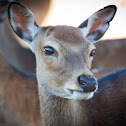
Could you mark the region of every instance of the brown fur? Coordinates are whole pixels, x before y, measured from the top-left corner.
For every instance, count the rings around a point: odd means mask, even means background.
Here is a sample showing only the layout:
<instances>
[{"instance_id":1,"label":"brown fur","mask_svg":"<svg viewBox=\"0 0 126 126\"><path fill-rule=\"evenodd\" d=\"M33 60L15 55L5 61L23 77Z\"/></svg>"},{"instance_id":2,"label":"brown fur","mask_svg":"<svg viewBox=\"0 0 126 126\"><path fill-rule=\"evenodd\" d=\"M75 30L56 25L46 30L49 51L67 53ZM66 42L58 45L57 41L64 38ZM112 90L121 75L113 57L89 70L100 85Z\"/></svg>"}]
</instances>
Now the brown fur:
<instances>
[{"instance_id":1,"label":"brown fur","mask_svg":"<svg viewBox=\"0 0 126 126\"><path fill-rule=\"evenodd\" d=\"M76 44L74 45L82 44L84 41L84 39L82 35L79 30L74 27L70 26L69 27L67 26L56 26L54 30L54 38L55 38L63 42L73 44L73 45Z\"/></svg>"},{"instance_id":2,"label":"brown fur","mask_svg":"<svg viewBox=\"0 0 126 126\"><path fill-rule=\"evenodd\" d=\"M64 99L53 95L50 95L49 91L53 89L52 85L50 85L47 83L45 84L46 80L55 83L55 86L58 86L58 87L64 83L64 79L71 76L67 72L63 73L66 75L62 75L62 84L60 79L57 83L56 79L58 81L60 76L56 75L59 73L60 69L56 70L52 67L51 67L53 63L52 61L49 65L46 61L47 59L44 57L42 48L46 42L47 38L48 42L52 37L52 35L55 35L55 28L48 37L45 39L45 37L43 41L41 37L40 38L41 32L37 37L36 44L35 48L37 61L39 61L37 67L38 71L38 78L42 78L42 80L38 79L39 87L40 102L41 108L41 113L43 121L45 126L54 126L52 125L59 126L66 126L70 125L77 126L85 126L83 125L90 126L102 126L110 125L113 126L118 126L120 122L121 126L125 126L126 122L124 121L125 119L125 113L126 109L125 106L126 104L124 99L126 98L125 93L120 90L124 88L126 88L125 85L125 80L126 74L123 75L119 74L114 81L111 82L109 77L102 80L103 82L101 83L99 79L99 81L100 87L94 97L90 100L85 101L85 100L80 101ZM73 60L67 59L69 63L74 64L76 64L73 69L78 69L76 62L79 61L79 55L75 56L74 52L73 55L77 58L74 62L74 57L70 58ZM100 73L100 77L103 74L109 73L107 72L102 72L104 73ZM124 87L119 88L116 86L120 86L120 84L124 86ZM63 48L68 49L65 45L64 43L62 49ZM66 64L65 67L69 71L71 71L69 67L68 69ZM48 32L45 30L43 34L44 35ZM54 79L50 81L49 77L50 78L55 78L55 81ZM115 92L111 95L113 88ZM56 40L60 40L60 36L59 38L56 38ZM62 44L62 41L56 42ZM113 73L109 76L113 75L113 78L115 78ZM118 103L119 100L121 100L121 104ZM112 108L112 104L116 105ZM69 51L71 57L72 56L72 52L71 54ZM43 74L42 71L46 71ZM110 102L110 98L111 100L111 104L109 104ZM103 85L102 87L102 83L105 83ZM117 91L118 93L119 91L119 97L118 95ZM106 105L106 101L107 103L107 108ZM70 46L74 46L76 45L72 45ZM88 44L86 48L88 48ZM46 75L47 73L47 77L46 79ZM40 86L42 83L42 87ZM120 117L116 116L119 115ZM79 63L82 61L78 62ZM49 69L49 73L48 72Z\"/></svg>"},{"instance_id":3,"label":"brown fur","mask_svg":"<svg viewBox=\"0 0 126 126\"><path fill-rule=\"evenodd\" d=\"M58 63L52 60L50 65L44 61L48 59L43 55L43 50L38 50L43 47L46 42L47 41L55 40L60 46L62 45L61 51L63 49L67 50L75 46L79 49L82 49L82 43L78 44L78 46L68 43L69 39L67 40L69 34L64 34L65 38L66 37L65 41L61 44L63 36L59 36L56 38L54 37L57 32L54 27L53 33L43 39L40 37L41 33L37 36L35 48L35 53L37 60L37 70L39 89L41 112L42 118L45 126L60 126L58 125L65 126L71 125L74 126L85 126L83 125L90 126L107 126L105 125L118 126L120 122L121 126L125 126L126 122L125 121L126 104L124 99L126 98L125 92L121 90L126 88L125 81L126 73L121 75L121 73L117 76L116 76L112 73L110 76L113 76L113 78L118 78L111 82L111 77L109 78L109 75L107 78L103 79L99 80L100 88L96 94L96 96L90 100L84 101L86 100L78 101L74 100L70 100L58 97L54 95L50 94L51 90L60 90L60 86L69 78L71 73L68 71L71 71L70 66L69 64L67 69L67 63L65 66L66 70L65 75L59 76L58 75L59 70L55 70L54 67L50 67L54 70L47 69L48 65L52 66L53 62ZM71 50L70 49L69 54L65 54L66 58L63 60L67 60L73 67L72 68L73 74L75 69L80 70L79 68L83 68L81 63L83 63L81 55L78 55L82 53L79 53L75 54L75 52ZM85 44L85 48L88 49L90 44L86 44L89 42L83 41L84 45ZM66 28L61 30L60 29L59 34L62 30L62 33L67 32ZM118 88L119 84L120 82L121 84L121 88ZM69 48L66 47L67 43L69 44ZM121 104L118 103L119 100L121 100ZM53 80L49 81L51 77ZM76 60L74 60L74 57L76 57ZM41 72L45 70L45 73ZM57 77L54 81L53 77L54 78ZM62 80L60 80L60 77L62 77ZM115 92L112 92L113 88ZM114 103L115 107L112 107ZM71 27L66 26L66 27L71 28ZM117 91L118 93L119 91L119 97L118 95ZM107 108L106 105L106 101L107 103ZM77 65L76 63L78 63L78 67ZM62 71L63 67L61 67ZM122 80L124 77L124 81ZM59 80L58 82L55 80ZM110 102L111 100L111 104L109 104ZM42 34L45 34L45 30L44 33ZM55 66L56 68L56 63ZM110 94L113 93L112 95ZM52 42L53 45L53 41Z\"/></svg>"},{"instance_id":4,"label":"brown fur","mask_svg":"<svg viewBox=\"0 0 126 126\"><path fill-rule=\"evenodd\" d=\"M0 126L29 126L27 125L34 126L41 126L41 121L39 111L39 104L38 99L37 86L35 81L31 79L29 79L22 77L12 69L5 59L1 56L0 57L0 67L1 65L0 74L0 99L1 103L0 108ZM62 109L62 107L58 107L57 105L54 107L61 109ZM9 80L9 84L8 86L8 82ZM68 108L69 112L71 109L69 110ZM13 112L13 117L12 115ZM52 111L51 109L50 111Z\"/></svg>"},{"instance_id":5,"label":"brown fur","mask_svg":"<svg viewBox=\"0 0 126 126\"><path fill-rule=\"evenodd\" d=\"M45 126L54 126L52 125L59 126L70 126L68 125L77 126L104 126L108 125L113 126L125 126L126 124L126 103L125 98L126 100L126 93L125 95L126 89L126 83L125 85L126 77L126 70L120 70L122 71L117 71L110 74L105 77L101 78L98 80L99 84L99 88L97 93L96 93L92 99L86 101L84 100L80 101L63 99L64 98L59 98L55 96L45 96L46 93L44 91L40 96L40 100L42 112L42 116L45 122ZM45 97L41 97L42 95L43 93ZM110 79L113 77L114 80Z\"/></svg>"},{"instance_id":6,"label":"brown fur","mask_svg":"<svg viewBox=\"0 0 126 126\"><path fill-rule=\"evenodd\" d=\"M27 79L24 78L19 76L6 62L5 60L1 55L0 60L0 65L2 69L0 69L0 78L1 82L0 83L2 92L0 93L1 99L1 103L2 103L0 108L1 114L1 126L4 126L6 123L6 126L26 126L30 125L37 126L41 126L41 121L39 113L39 107L38 100L36 100L38 96L37 90L37 86L34 82L33 80ZM123 105L117 102L120 102L120 100L114 101L117 99L113 98L119 93L120 95L122 87L122 86L119 85L121 79L121 83L124 87L125 85L125 77L126 75L123 75L118 81L118 77L114 82L113 85L115 87L115 93L112 95L109 94L108 91L111 92L111 87L113 86L108 87L105 87L108 85L111 85L109 81L109 84L105 78L105 82L107 84L104 88L101 86L98 90L99 93L95 94L96 95L92 99L84 102L83 107L88 111L86 115L86 116L86 120L84 116L84 119L91 123L93 122L92 119L97 121L99 120L94 118L100 118L104 116L105 116L106 120L108 115L104 115L104 112L108 111L109 112L108 114L113 114L113 115L113 117L116 112L114 112L117 108L117 105ZM55 104L55 106L53 106L50 102L52 101L48 101L51 105L53 107L55 107L54 111L55 110L59 109L60 113L63 109L62 110L64 102L66 107L70 116L77 114L78 110L74 113L70 114L72 109L71 106L73 106L73 102L69 109L66 103L67 101L61 102L63 104L59 105ZM125 102L125 91L122 97L122 103ZM108 99L108 96L111 100L112 101L107 101L106 100L105 105L103 100ZM110 103L114 103L113 107L111 109L111 104L106 105L107 102ZM99 110L102 110L102 115L100 114ZM111 122L111 119L108 119L108 123ZM87 115L91 115L88 113L92 113L92 117ZM65 120L70 121L70 119L65 118ZM52 109L49 109L49 112L52 112ZM58 117L61 118L61 115L60 117L58 112ZM64 121L61 120L61 125ZM8 79L10 83L8 86ZM23 86L23 83L25 83L25 86ZM114 85L116 85L120 87L116 87ZM11 116L13 112L14 116ZM70 123L68 122L64 122L68 124ZM102 85L102 82L99 83L100 84ZM114 113L111 112L112 109ZM55 122L56 118L55 120L51 120ZM112 115L110 116L112 119ZM50 117L46 119L50 119ZM101 92L105 91L104 92L104 93ZM112 98L109 97L112 96ZM54 100L53 103L55 103ZM86 106L85 103L85 102L86 102ZM98 105L96 104L99 103Z\"/></svg>"},{"instance_id":7,"label":"brown fur","mask_svg":"<svg viewBox=\"0 0 126 126\"><path fill-rule=\"evenodd\" d=\"M98 86L103 90L96 92L101 97L95 97L91 100L85 101L93 96L94 90L91 90L87 93L81 86L78 79L80 75L84 75L87 77L94 77L90 70L93 57L89 53L96 47L84 37L82 33L77 31L77 29L69 26L57 26L50 30L46 28L45 29L41 28L35 37L33 43L30 43L30 46L34 53L35 53L37 65L37 75L39 94L41 113L42 118L43 126L70 126L68 125L77 126L84 126L82 125L91 126L104 126L109 125L114 126L120 123L124 126L126 125L125 117L126 111L126 102L122 100L122 95L124 99L126 97L125 92L125 80L126 70L120 71L116 73L112 73L112 74L98 80L100 85ZM47 46L54 50L52 54L49 54L43 49L48 47ZM116 11L116 6L110 6L112 12L114 12L113 15L108 15L112 17L109 21L112 19ZM22 10L22 5L13 3L15 4L11 4L10 9L15 6ZM79 40L78 45L73 44L71 38L74 39L74 33L76 37L75 41ZM95 41L93 37L98 37L91 35L89 40ZM87 85L85 87L89 85L89 88L92 89L91 85L82 80ZM27 14L31 14L27 9L23 9ZM117 87L120 82L122 87L123 85L123 89ZM106 29L100 27L101 32ZM111 95L113 89L115 89L113 93L115 95ZM31 27L36 30L32 23ZM97 85L97 80L93 84ZM119 106L119 100L121 100L121 104ZM105 108L106 106L105 102L107 102L107 109ZM83 41L78 38L82 37ZM63 34L57 36L58 33ZM31 22L34 20L32 17ZM14 13L8 13L11 15ZM117 84L115 83L117 78ZM108 95L110 97L104 97ZM100 107L98 103L101 103ZM113 102L110 104L111 100ZM123 76L124 78L124 83L123 80ZM113 108L113 104L115 105ZM112 111L105 111L110 110ZM105 18L108 19L108 17ZM105 90L108 89L108 91Z\"/></svg>"},{"instance_id":8,"label":"brown fur","mask_svg":"<svg viewBox=\"0 0 126 126\"><path fill-rule=\"evenodd\" d=\"M12 69L12 68L7 62L4 57L0 54L0 76L0 102L1 100L0 109L0 126L30 126L41 126L41 119L39 111L38 91L37 84L35 80L22 77ZM12 115L13 112L13 117ZM9 85L8 83L9 81Z\"/></svg>"},{"instance_id":9,"label":"brown fur","mask_svg":"<svg viewBox=\"0 0 126 126\"><path fill-rule=\"evenodd\" d=\"M93 64L92 68L96 68L100 70L106 70L104 69L111 70L122 68L125 68L126 66L126 60L125 56L126 52L126 39L124 38L125 39L120 39L106 40L102 40L95 44L96 48L96 53L94 57Z\"/></svg>"},{"instance_id":10,"label":"brown fur","mask_svg":"<svg viewBox=\"0 0 126 126\"><path fill-rule=\"evenodd\" d=\"M4 57L0 54L0 126L42 126L41 121L39 109L39 103L38 96L37 83L35 80L26 78L21 76L16 72L12 69L12 68L7 62Z\"/></svg>"},{"instance_id":11,"label":"brown fur","mask_svg":"<svg viewBox=\"0 0 126 126\"><path fill-rule=\"evenodd\" d=\"M92 111L96 113L89 116L91 116L92 119L93 117L95 121L92 123L94 123L93 126L96 125L100 125L104 126L108 125L113 126L125 126L126 124L126 116L125 118L126 112L126 82L126 69L124 70L116 71L98 80L99 84L99 89L95 96L87 102L87 103L91 109L91 107L95 110L88 111L90 112ZM89 108L88 110L90 110Z\"/></svg>"}]
</instances>

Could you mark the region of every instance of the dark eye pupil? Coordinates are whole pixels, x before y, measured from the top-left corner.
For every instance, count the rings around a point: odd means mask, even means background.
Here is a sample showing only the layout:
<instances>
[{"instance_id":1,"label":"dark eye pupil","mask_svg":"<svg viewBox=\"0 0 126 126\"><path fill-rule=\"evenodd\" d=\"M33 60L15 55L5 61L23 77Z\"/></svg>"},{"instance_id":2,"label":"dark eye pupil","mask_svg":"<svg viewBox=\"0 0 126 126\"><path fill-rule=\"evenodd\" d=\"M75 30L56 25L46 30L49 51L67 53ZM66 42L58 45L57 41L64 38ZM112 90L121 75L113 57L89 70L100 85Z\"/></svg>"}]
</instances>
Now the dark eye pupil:
<instances>
[{"instance_id":1,"label":"dark eye pupil","mask_svg":"<svg viewBox=\"0 0 126 126\"><path fill-rule=\"evenodd\" d=\"M94 56L94 55L96 51L96 49L93 49L90 54L90 56Z\"/></svg>"},{"instance_id":2,"label":"dark eye pupil","mask_svg":"<svg viewBox=\"0 0 126 126\"><path fill-rule=\"evenodd\" d=\"M54 49L51 47L44 47L44 52L46 55L50 55L54 54Z\"/></svg>"}]
</instances>

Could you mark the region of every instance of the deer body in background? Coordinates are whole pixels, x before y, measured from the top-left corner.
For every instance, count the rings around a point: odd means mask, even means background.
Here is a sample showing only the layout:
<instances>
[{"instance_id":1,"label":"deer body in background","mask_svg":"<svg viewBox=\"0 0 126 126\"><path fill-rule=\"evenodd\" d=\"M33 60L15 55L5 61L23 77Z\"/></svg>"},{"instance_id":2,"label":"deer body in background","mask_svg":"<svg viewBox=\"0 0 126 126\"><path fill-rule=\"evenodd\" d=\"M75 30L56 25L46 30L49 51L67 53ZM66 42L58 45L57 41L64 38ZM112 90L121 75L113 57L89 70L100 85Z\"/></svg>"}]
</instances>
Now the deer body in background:
<instances>
[{"instance_id":1,"label":"deer body in background","mask_svg":"<svg viewBox=\"0 0 126 126\"><path fill-rule=\"evenodd\" d=\"M84 22L77 28L70 26L61 26L39 27L36 23L33 16L32 12L25 7L17 3L12 3L9 7L9 20L12 27L14 31L19 37L27 42L34 53L36 58L37 68L36 67L38 84L39 96L43 126L104 126L108 125L115 126L120 124L124 126L126 125L126 121L125 117L126 111L126 103L124 99L126 99L126 92L125 94L126 87L125 83L122 78L122 80L118 82L117 77L121 78L126 77L126 70L122 71L113 76L109 75L111 76L99 80L100 86L100 90L97 91L98 85L97 79L94 76L90 71L94 53L95 53L95 48L94 43L101 38L109 27L109 23L113 18L117 9L114 5L108 6L92 15ZM117 78L113 79L114 76ZM118 88L121 86L123 88ZM96 92L96 95L93 94Z\"/></svg>"},{"instance_id":2,"label":"deer body in background","mask_svg":"<svg viewBox=\"0 0 126 126\"><path fill-rule=\"evenodd\" d=\"M27 78L22 76L12 68L1 54L0 55L0 126L41 126L41 120L39 106L39 100L38 95L37 84L36 80L35 80L31 78Z\"/></svg>"},{"instance_id":3,"label":"deer body in background","mask_svg":"<svg viewBox=\"0 0 126 126\"><path fill-rule=\"evenodd\" d=\"M99 70L113 70L118 69L122 68L121 69L126 67L126 58L124 58L126 53L126 39L124 38L125 39L120 39L106 40L102 40L99 42L95 44L96 48L97 48L96 55L95 54L92 68L97 68Z\"/></svg>"}]
</instances>

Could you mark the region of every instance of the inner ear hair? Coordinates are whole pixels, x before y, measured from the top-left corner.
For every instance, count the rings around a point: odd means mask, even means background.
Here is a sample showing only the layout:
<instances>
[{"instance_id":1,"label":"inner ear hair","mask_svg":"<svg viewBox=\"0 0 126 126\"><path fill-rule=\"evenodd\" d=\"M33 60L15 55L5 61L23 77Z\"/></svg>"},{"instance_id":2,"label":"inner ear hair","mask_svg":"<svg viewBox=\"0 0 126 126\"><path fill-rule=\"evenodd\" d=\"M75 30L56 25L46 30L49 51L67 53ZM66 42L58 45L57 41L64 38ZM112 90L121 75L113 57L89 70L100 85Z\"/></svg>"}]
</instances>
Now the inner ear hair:
<instances>
[{"instance_id":1,"label":"inner ear hair","mask_svg":"<svg viewBox=\"0 0 126 126\"><path fill-rule=\"evenodd\" d=\"M15 33L23 40L27 41L28 43L32 42L35 36L39 30L39 28L34 19L34 15L33 14L30 10L19 3L15 2L12 2L9 6L8 12L9 16L9 21Z\"/></svg>"}]
</instances>

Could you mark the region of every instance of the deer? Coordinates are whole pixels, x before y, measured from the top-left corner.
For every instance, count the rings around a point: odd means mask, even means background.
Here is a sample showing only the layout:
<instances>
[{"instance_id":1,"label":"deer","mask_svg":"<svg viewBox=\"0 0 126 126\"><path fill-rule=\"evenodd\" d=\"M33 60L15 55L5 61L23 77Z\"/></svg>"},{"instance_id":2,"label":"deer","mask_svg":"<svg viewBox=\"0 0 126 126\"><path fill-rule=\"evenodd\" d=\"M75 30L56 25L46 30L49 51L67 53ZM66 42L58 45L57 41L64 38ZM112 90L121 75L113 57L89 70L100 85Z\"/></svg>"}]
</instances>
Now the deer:
<instances>
[{"instance_id":1,"label":"deer","mask_svg":"<svg viewBox=\"0 0 126 126\"><path fill-rule=\"evenodd\" d=\"M95 44L95 45L97 49L95 57L94 55L94 60L92 66L93 64L92 68L94 69L97 68L99 70L108 70L106 69L111 70L120 69L121 67L121 69L126 67L126 59L123 57L125 57L124 54L126 54L126 39L124 38L120 39L106 40L101 40L101 41ZM106 56L106 52L108 52L107 54ZM111 61L111 65L110 63Z\"/></svg>"},{"instance_id":2,"label":"deer","mask_svg":"<svg viewBox=\"0 0 126 126\"><path fill-rule=\"evenodd\" d=\"M110 22L113 18L116 12L116 5L111 5L107 6L91 15L89 18L76 28L77 27L63 25L55 26L42 27L38 26L35 20L33 13L26 7L16 2L12 2L9 6L8 14L10 24L13 30L20 38L28 43L30 48L35 55L36 61L36 73L37 77L40 106L41 117L43 126L104 126L108 125L111 126L115 126L119 125L124 126L126 125L126 86L125 82L126 76L126 70L121 70L106 76L98 80L94 76L92 72L90 71L94 54L95 54L96 48L94 44L102 37L107 30ZM98 87L98 82L99 84L99 90Z\"/></svg>"},{"instance_id":3,"label":"deer","mask_svg":"<svg viewBox=\"0 0 126 126\"><path fill-rule=\"evenodd\" d=\"M17 37L11 29L11 28L8 21L7 15L8 11L8 7L11 2L18 1L23 4L29 8L33 11L36 18L36 20L38 24L42 24L42 23L46 16L48 12L50 5L50 1L42 0L35 0L37 1L32 0L28 1L24 0L0 0L0 51L4 57L5 57L8 62L17 72L26 77L28 77L36 79L35 68L36 67L35 58L34 54L32 53L30 49L23 46L20 44L24 43L22 40ZM41 15L37 13L42 12L43 12Z\"/></svg>"},{"instance_id":4,"label":"deer","mask_svg":"<svg viewBox=\"0 0 126 126\"><path fill-rule=\"evenodd\" d=\"M12 126L10 125L17 126L40 126L41 124L39 111L39 107L38 105L39 103L37 94L38 94L36 82L36 80L30 79L22 76L24 76L24 75L28 77L34 77L35 69L35 62L34 55L30 50L25 48L19 44L20 40L14 34L9 25L7 18L6 19L8 7L9 5L13 0L7 0L5 1L0 1L0 10L2 10L2 13L0 13L0 27L1 31L0 38L0 50L5 57L5 59L0 53L0 125L3 126ZM35 2L34 1L30 1L30 3L26 1L21 0L20 2L29 7L33 11L35 15L38 15L37 13L38 11L34 8L38 8L41 7L37 5L31 7L31 2ZM41 23L43 18L43 14L41 17L39 16L40 19L36 16L37 20L38 25L39 24ZM37 3L39 2L41 6L45 6L46 4L41 1L37 1ZM19 72L22 75L18 75ZM15 116L12 116L12 112L13 114ZM32 100L29 99L32 97ZM48 8L47 5L46 8ZM11 64L11 66L8 65ZM6 39L5 37L6 34Z\"/></svg>"},{"instance_id":5,"label":"deer","mask_svg":"<svg viewBox=\"0 0 126 126\"><path fill-rule=\"evenodd\" d=\"M41 126L41 119L39 107L39 102L37 86L37 82L35 79L31 78L27 78L23 76L22 76L17 72L10 66L5 58L5 57L0 54L0 126Z\"/></svg>"}]
</instances>

